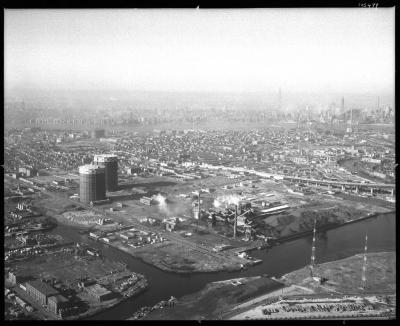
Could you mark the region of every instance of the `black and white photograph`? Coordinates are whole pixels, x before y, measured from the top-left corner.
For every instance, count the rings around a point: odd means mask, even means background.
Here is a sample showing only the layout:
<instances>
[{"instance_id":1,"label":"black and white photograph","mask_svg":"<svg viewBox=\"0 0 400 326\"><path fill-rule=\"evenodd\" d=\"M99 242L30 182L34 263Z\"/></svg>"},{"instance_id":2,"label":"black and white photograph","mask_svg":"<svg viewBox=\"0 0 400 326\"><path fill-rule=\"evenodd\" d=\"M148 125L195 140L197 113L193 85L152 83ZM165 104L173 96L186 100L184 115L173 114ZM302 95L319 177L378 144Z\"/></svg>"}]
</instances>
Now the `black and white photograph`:
<instances>
[{"instance_id":1,"label":"black and white photograph","mask_svg":"<svg viewBox=\"0 0 400 326\"><path fill-rule=\"evenodd\" d=\"M396 224L395 83L395 4L361 2L349 7L309 7L217 8L85 8L3 8L4 28L3 190L4 258L4 320L130 321L291 320L384 320L396 318Z\"/></svg>"}]
</instances>

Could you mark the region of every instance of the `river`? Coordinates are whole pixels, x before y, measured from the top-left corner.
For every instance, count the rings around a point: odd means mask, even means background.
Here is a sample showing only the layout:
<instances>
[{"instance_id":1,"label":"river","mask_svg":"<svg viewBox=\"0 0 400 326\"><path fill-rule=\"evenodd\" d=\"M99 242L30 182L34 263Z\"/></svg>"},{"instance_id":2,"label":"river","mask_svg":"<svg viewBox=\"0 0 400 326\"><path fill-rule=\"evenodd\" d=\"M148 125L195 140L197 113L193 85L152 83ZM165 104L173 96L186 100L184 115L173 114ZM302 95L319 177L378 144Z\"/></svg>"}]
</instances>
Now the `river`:
<instances>
[{"instance_id":1,"label":"river","mask_svg":"<svg viewBox=\"0 0 400 326\"><path fill-rule=\"evenodd\" d=\"M131 270L145 275L149 282L149 288L145 292L118 305L87 319L102 320L125 319L129 317L142 306L152 306L162 300L169 299L171 295L178 298L197 291L204 287L207 283L231 278L253 276L264 274L277 277L307 265L310 261L312 236L310 236L284 243L269 249L257 250L250 253L253 257L262 259L263 263L242 271L234 272L200 273L184 275L163 271L132 257L125 253L100 243L88 240L86 235L79 234L76 229L60 225L50 232L60 234L67 240L83 242L89 242L92 246L102 250L103 255L111 259L125 262ZM362 252L364 248L365 234L368 230L368 251L395 251L395 213L376 217L323 232L317 233L316 244L316 264L344 258Z\"/></svg>"}]
</instances>

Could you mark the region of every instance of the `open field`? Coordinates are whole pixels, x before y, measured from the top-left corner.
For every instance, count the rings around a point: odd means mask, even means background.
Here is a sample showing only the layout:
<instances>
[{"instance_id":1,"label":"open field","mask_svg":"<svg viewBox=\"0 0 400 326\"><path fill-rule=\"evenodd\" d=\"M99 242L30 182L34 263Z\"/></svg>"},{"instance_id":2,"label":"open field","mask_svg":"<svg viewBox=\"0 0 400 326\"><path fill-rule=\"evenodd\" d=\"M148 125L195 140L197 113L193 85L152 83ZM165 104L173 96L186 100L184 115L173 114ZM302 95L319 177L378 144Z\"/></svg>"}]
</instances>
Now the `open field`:
<instances>
[{"instance_id":1,"label":"open field","mask_svg":"<svg viewBox=\"0 0 400 326\"><path fill-rule=\"evenodd\" d=\"M324 263L318 266L315 270L318 276L325 277L328 279L323 288L318 287L309 277L310 273L309 268L305 267L299 270L287 274L282 277L282 281L291 284L296 284L308 287L309 285L317 291L324 291L327 289L341 293L362 293L365 291L361 288L361 279L363 258L363 254L360 254L337 261ZM396 256L395 252L379 252L375 253L367 253L367 257L366 278L367 278L366 289L369 292L382 293L395 292L396 288Z\"/></svg>"}]
</instances>

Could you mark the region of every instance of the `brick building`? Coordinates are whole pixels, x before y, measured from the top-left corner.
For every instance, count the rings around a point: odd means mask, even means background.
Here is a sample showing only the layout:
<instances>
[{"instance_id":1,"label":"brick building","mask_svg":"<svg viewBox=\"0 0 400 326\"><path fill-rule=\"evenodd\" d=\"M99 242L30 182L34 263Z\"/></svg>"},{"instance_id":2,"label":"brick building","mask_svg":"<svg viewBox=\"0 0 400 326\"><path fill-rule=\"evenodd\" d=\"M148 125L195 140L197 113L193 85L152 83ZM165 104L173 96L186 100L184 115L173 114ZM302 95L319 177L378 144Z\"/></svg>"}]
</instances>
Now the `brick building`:
<instances>
[{"instance_id":1,"label":"brick building","mask_svg":"<svg viewBox=\"0 0 400 326\"><path fill-rule=\"evenodd\" d=\"M43 305L47 305L48 303L48 298L52 296L59 295L59 292L49 285L39 280L33 280L35 281L30 281L26 283L26 290L29 295L34 299L39 302Z\"/></svg>"}]
</instances>

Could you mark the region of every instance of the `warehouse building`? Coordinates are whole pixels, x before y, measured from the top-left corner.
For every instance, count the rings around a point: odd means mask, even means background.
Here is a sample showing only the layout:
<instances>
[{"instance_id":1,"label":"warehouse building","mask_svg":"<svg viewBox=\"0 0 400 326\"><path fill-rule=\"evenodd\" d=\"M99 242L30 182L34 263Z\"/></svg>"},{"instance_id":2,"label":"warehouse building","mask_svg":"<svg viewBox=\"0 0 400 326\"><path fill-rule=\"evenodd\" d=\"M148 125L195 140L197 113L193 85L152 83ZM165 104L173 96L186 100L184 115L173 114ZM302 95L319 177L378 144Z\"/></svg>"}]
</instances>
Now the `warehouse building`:
<instances>
[{"instance_id":1,"label":"warehouse building","mask_svg":"<svg viewBox=\"0 0 400 326\"><path fill-rule=\"evenodd\" d=\"M33 280L35 281L30 281L26 283L26 292L34 299L39 302L44 306L48 304L48 298L52 296L59 295L59 292L49 285L39 280Z\"/></svg>"},{"instance_id":2,"label":"warehouse building","mask_svg":"<svg viewBox=\"0 0 400 326\"><path fill-rule=\"evenodd\" d=\"M113 293L104 287L97 283L86 287L85 288L85 289L87 292L95 301L100 302L108 300L112 298L113 297Z\"/></svg>"}]
</instances>

